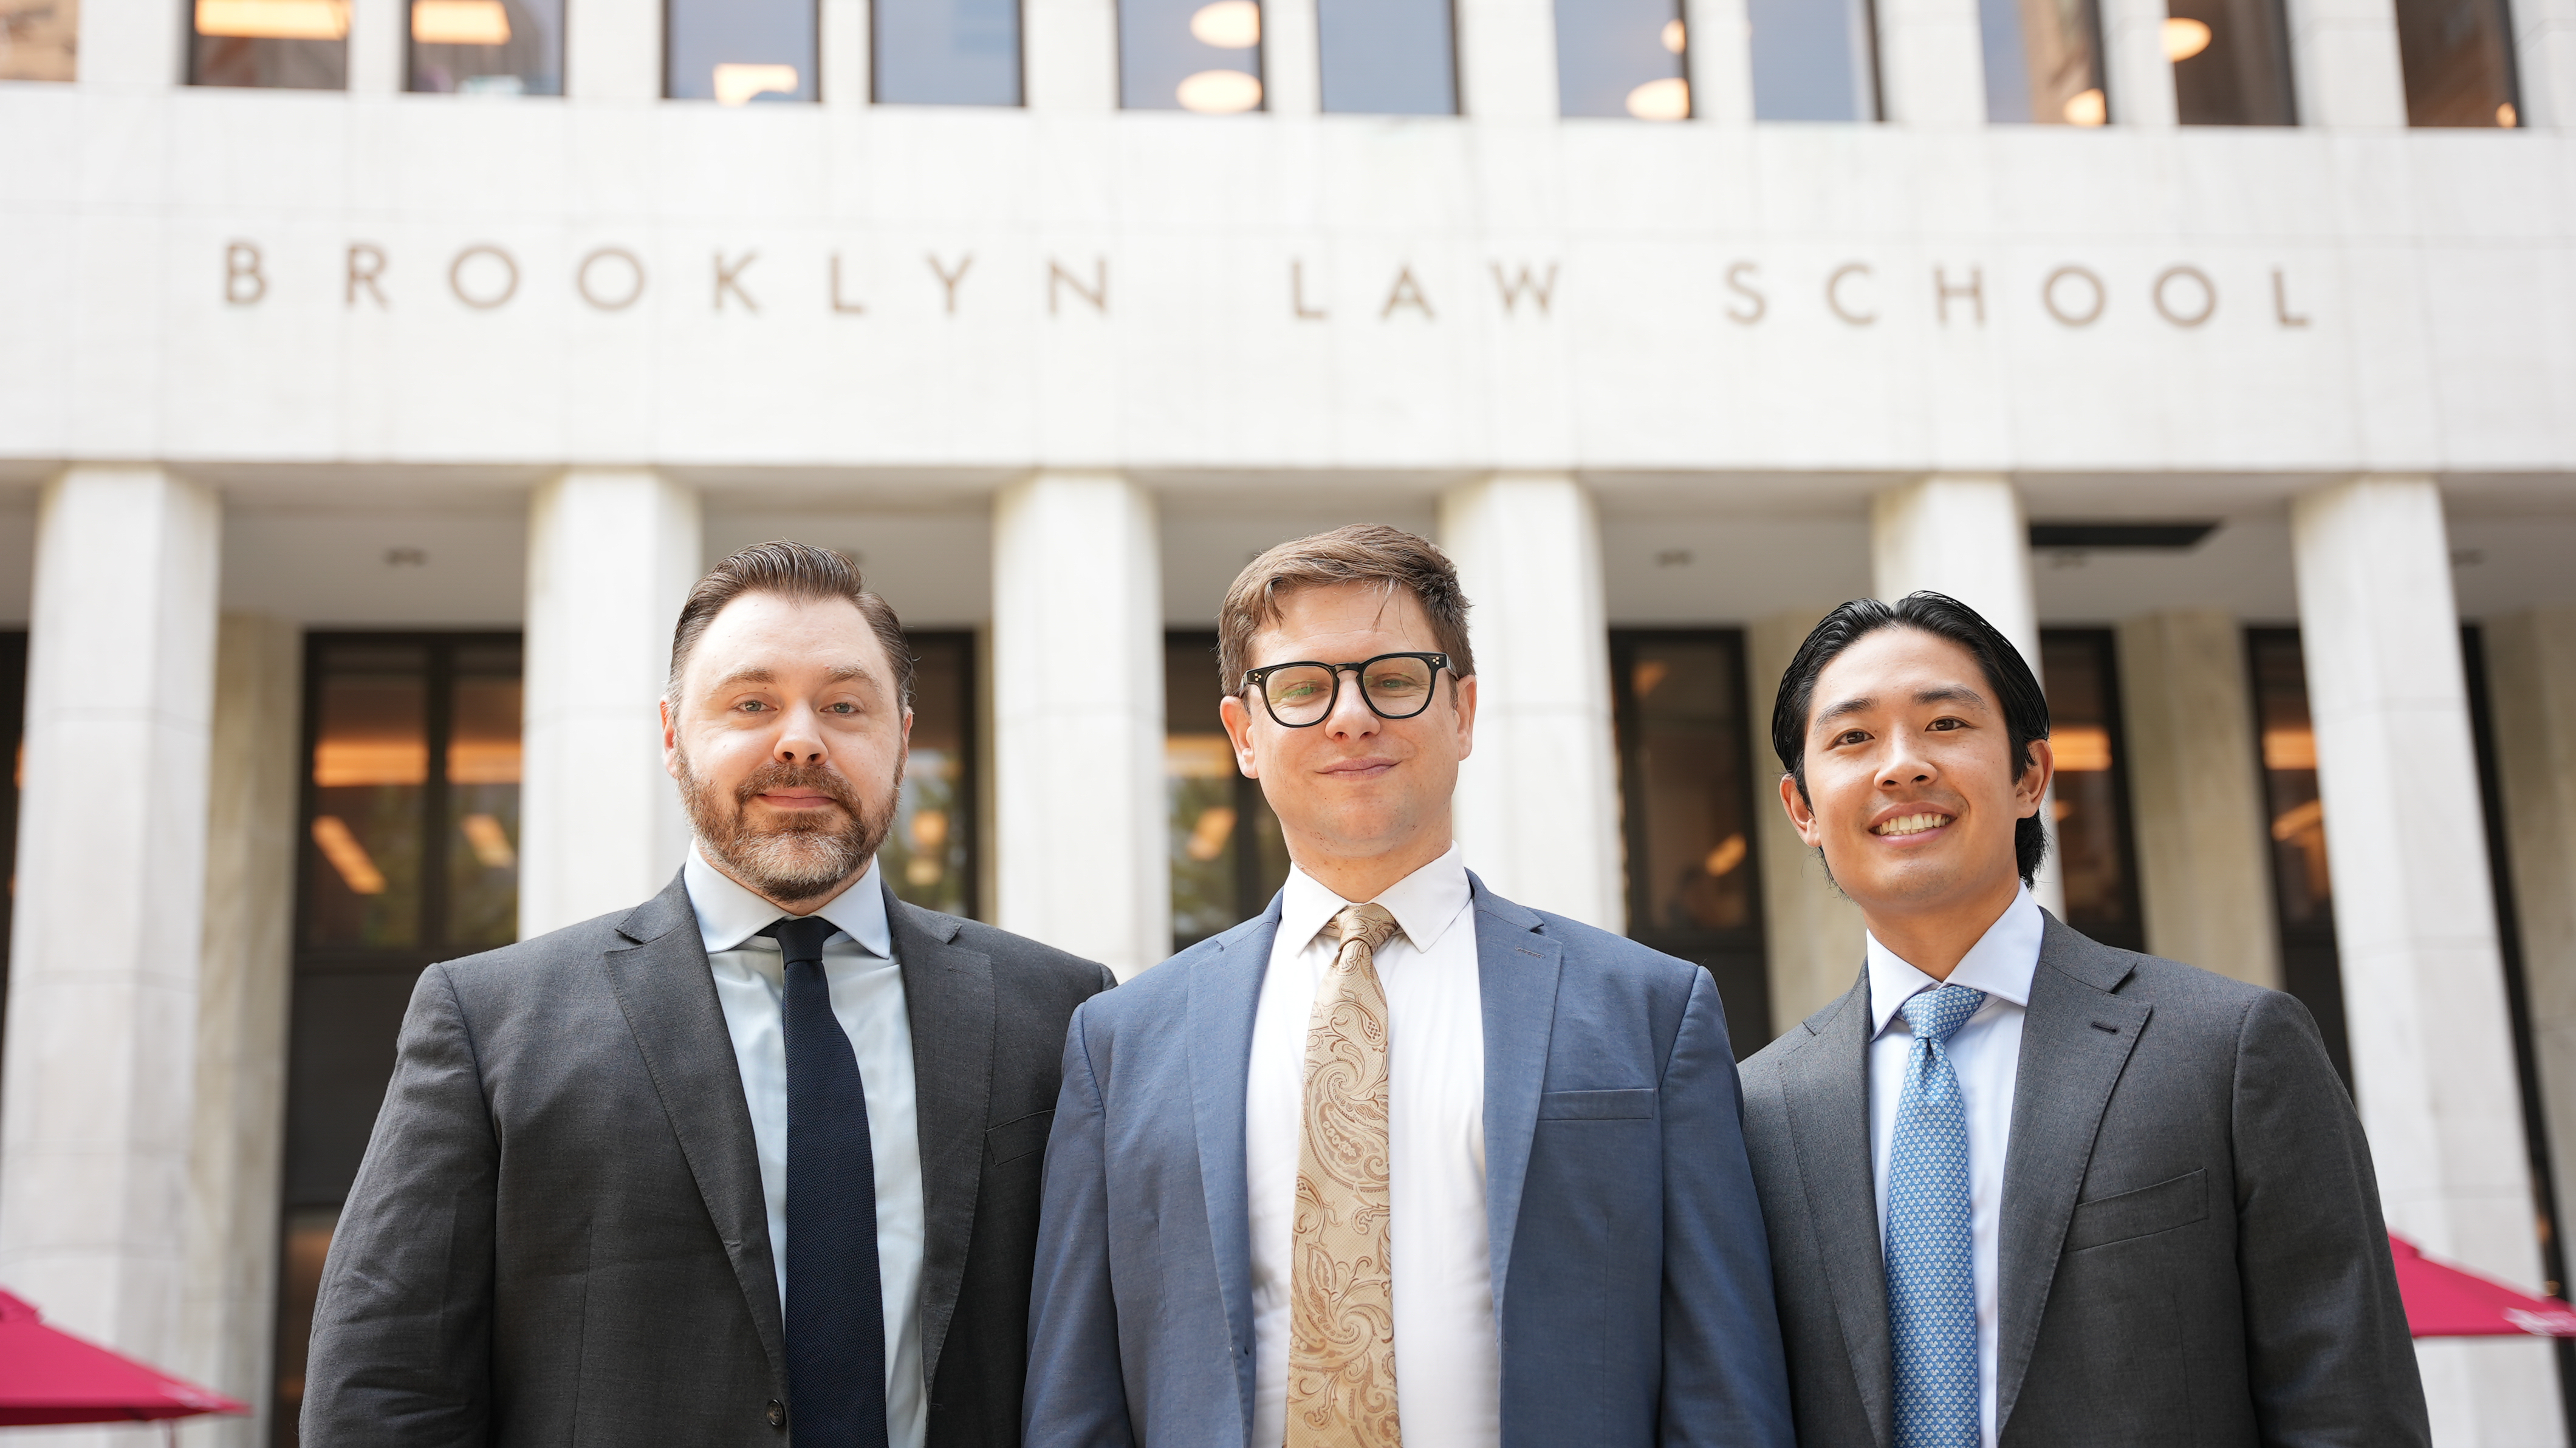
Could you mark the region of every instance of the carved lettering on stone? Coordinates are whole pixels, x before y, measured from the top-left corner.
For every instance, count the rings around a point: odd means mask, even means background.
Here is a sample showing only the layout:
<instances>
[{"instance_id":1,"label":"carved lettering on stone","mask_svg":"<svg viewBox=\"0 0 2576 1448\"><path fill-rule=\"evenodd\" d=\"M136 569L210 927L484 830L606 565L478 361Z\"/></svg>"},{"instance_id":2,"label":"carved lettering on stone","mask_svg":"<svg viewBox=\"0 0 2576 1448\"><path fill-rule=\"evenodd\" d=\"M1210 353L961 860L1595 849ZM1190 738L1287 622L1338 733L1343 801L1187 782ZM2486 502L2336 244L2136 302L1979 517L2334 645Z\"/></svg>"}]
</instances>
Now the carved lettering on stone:
<instances>
[{"instance_id":1,"label":"carved lettering on stone","mask_svg":"<svg viewBox=\"0 0 2576 1448\"><path fill-rule=\"evenodd\" d=\"M757 301L741 286L741 275L757 260L759 253L755 250L745 252L739 261L729 263L720 250L714 256L714 271L713 310L723 311L728 293L739 299L746 309L756 314L760 311Z\"/></svg>"},{"instance_id":2,"label":"carved lettering on stone","mask_svg":"<svg viewBox=\"0 0 2576 1448\"><path fill-rule=\"evenodd\" d=\"M2275 267L2272 271L2273 296L2275 303L2276 323L2284 329L2306 328L2311 324L2307 316L2293 313L2290 309L2283 269Z\"/></svg>"},{"instance_id":3,"label":"carved lettering on stone","mask_svg":"<svg viewBox=\"0 0 2576 1448\"><path fill-rule=\"evenodd\" d=\"M2041 289L2042 304L2059 323L2072 327L2089 326L2100 317L2106 304L2106 291L2100 277L2082 266L2061 266L2049 274ZM2089 291L2089 302L2071 311L2060 298L2061 283L2080 281Z\"/></svg>"},{"instance_id":4,"label":"carved lettering on stone","mask_svg":"<svg viewBox=\"0 0 2576 1448\"><path fill-rule=\"evenodd\" d=\"M1938 321L1946 327L1949 322L1949 303L1955 299L1965 299L1973 302L1975 324L1982 327L1986 321L1983 301L1981 268L1970 268L1965 285L1955 285L1950 282L1944 269L1936 266L1934 272Z\"/></svg>"},{"instance_id":5,"label":"carved lettering on stone","mask_svg":"<svg viewBox=\"0 0 2576 1448\"><path fill-rule=\"evenodd\" d=\"M2214 285L2208 277L2196 267L2179 265L2167 269L2156 278L2151 294L2156 310L2168 321L2179 327L2194 328L2206 323L2214 313L2218 302ZM2198 290L2196 310L2178 310L2168 293L2175 282L2187 282ZM2187 305L2191 299L2189 287L2182 292Z\"/></svg>"},{"instance_id":6,"label":"carved lettering on stone","mask_svg":"<svg viewBox=\"0 0 2576 1448\"><path fill-rule=\"evenodd\" d=\"M1400 267L1381 312L1381 321L1389 319L1398 307L1403 306L1418 309L1425 320L1436 320L1436 315L1408 266Z\"/></svg>"},{"instance_id":7,"label":"carved lettering on stone","mask_svg":"<svg viewBox=\"0 0 2576 1448\"><path fill-rule=\"evenodd\" d=\"M345 306L355 308L361 290L371 296L380 310L389 310L389 302L380 285L388 260L381 246L371 243L351 243L346 251Z\"/></svg>"},{"instance_id":8,"label":"carved lettering on stone","mask_svg":"<svg viewBox=\"0 0 2576 1448\"><path fill-rule=\"evenodd\" d=\"M1873 276L1872 268L1866 263L1852 262L1839 267L1829 275L1825 287L1825 296L1829 309L1845 323L1856 326L1872 325L1878 318L1877 312L1857 313L1849 309L1841 293L1846 281L1854 277L1869 278Z\"/></svg>"},{"instance_id":9,"label":"carved lettering on stone","mask_svg":"<svg viewBox=\"0 0 2576 1448\"><path fill-rule=\"evenodd\" d=\"M1087 288L1081 279L1069 272L1054 258L1049 258L1048 298L1050 315L1060 314L1061 288L1068 288L1102 314L1107 312L1107 275L1106 258L1095 258L1094 279Z\"/></svg>"},{"instance_id":10,"label":"carved lettering on stone","mask_svg":"<svg viewBox=\"0 0 2576 1448\"><path fill-rule=\"evenodd\" d=\"M1304 296L1302 259L1291 261L1291 295L1293 316L1300 320L1324 320L1328 315L1327 311L1319 307L1309 307Z\"/></svg>"},{"instance_id":11,"label":"carved lettering on stone","mask_svg":"<svg viewBox=\"0 0 2576 1448\"><path fill-rule=\"evenodd\" d=\"M1756 263L1739 261L1729 267L1725 277L1728 288L1749 305L1749 310L1731 304L1726 312L1730 320L1747 326L1758 324L1767 313L1767 297L1750 283L1758 280Z\"/></svg>"},{"instance_id":12,"label":"carved lettering on stone","mask_svg":"<svg viewBox=\"0 0 2576 1448\"><path fill-rule=\"evenodd\" d=\"M1517 315L1518 301L1525 293L1533 298L1541 317L1549 314L1553 288L1557 279L1558 265L1552 261L1547 267L1544 280L1534 279L1526 263L1519 267L1516 277L1507 279L1502 263L1496 261L1490 265L1508 315Z\"/></svg>"},{"instance_id":13,"label":"carved lettering on stone","mask_svg":"<svg viewBox=\"0 0 2576 1448\"><path fill-rule=\"evenodd\" d=\"M586 255L576 270L576 289L586 303L599 310L612 312L624 310L639 300L645 289L646 275L643 263L629 250L619 247L602 247ZM607 292L596 270L602 262L621 263L626 271L626 283L622 293Z\"/></svg>"},{"instance_id":14,"label":"carved lettering on stone","mask_svg":"<svg viewBox=\"0 0 2576 1448\"><path fill-rule=\"evenodd\" d=\"M925 256L928 264L945 288L945 313L952 316L956 314L958 302L958 287L973 263L974 257L972 253L963 254L958 261L953 272L944 267L936 253Z\"/></svg>"},{"instance_id":15,"label":"carved lettering on stone","mask_svg":"<svg viewBox=\"0 0 2576 1448\"><path fill-rule=\"evenodd\" d=\"M267 283L262 267L263 259L261 249L254 242L234 241L226 245L225 301L230 305L249 306L258 304L266 295Z\"/></svg>"},{"instance_id":16,"label":"carved lettering on stone","mask_svg":"<svg viewBox=\"0 0 2576 1448\"><path fill-rule=\"evenodd\" d=\"M466 306L479 310L490 310L502 306L513 298L520 279L519 269L513 257L500 247L489 244L478 244L461 250L452 261L449 274L451 292ZM485 276L485 283L469 289L467 278L469 264L479 258L488 258L501 268L500 284L496 287L488 285L489 267L476 267L474 271Z\"/></svg>"},{"instance_id":17,"label":"carved lettering on stone","mask_svg":"<svg viewBox=\"0 0 2576 1448\"><path fill-rule=\"evenodd\" d=\"M842 272L842 257L835 251L830 257L830 299L832 311L837 314L854 315L864 314L866 309L863 303L845 300L843 293Z\"/></svg>"}]
</instances>

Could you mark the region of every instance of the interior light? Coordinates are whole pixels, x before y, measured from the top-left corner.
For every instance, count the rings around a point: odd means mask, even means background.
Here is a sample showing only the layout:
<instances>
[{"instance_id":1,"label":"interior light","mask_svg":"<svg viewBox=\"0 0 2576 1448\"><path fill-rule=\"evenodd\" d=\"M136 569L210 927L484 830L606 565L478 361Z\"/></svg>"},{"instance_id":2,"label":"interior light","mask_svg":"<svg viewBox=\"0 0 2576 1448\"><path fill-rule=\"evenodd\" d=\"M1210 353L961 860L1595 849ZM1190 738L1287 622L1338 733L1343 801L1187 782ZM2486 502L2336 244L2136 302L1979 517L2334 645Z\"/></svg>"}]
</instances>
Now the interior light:
<instances>
[{"instance_id":1,"label":"interior light","mask_svg":"<svg viewBox=\"0 0 2576 1448\"><path fill-rule=\"evenodd\" d=\"M1634 692L1641 701L1650 696L1670 675L1671 667L1668 661L1657 659L1641 660L1633 670L1632 681Z\"/></svg>"},{"instance_id":2,"label":"interior light","mask_svg":"<svg viewBox=\"0 0 2576 1448\"><path fill-rule=\"evenodd\" d=\"M1221 856L1230 842L1238 816L1236 810L1227 806L1214 806L1201 811L1185 847L1185 852L1190 859L1202 863L1212 862Z\"/></svg>"},{"instance_id":3,"label":"interior light","mask_svg":"<svg viewBox=\"0 0 2576 1448\"><path fill-rule=\"evenodd\" d=\"M1191 734L1167 734L1164 743L1165 775L1173 779L1225 780L1234 777L1237 771L1234 753L1228 736L1221 733L1195 733Z\"/></svg>"},{"instance_id":4,"label":"interior light","mask_svg":"<svg viewBox=\"0 0 2576 1448\"><path fill-rule=\"evenodd\" d=\"M2080 126L2101 126L2107 121L2107 103L2104 91L2097 87L2080 93L2070 98L2063 107L2063 118L2069 124Z\"/></svg>"},{"instance_id":5,"label":"interior light","mask_svg":"<svg viewBox=\"0 0 2576 1448\"><path fill-rule=\"evenodd\" d=\"M2317 757L2313 730L2306 726L2266 728L2261 741L2264 767L2271 770L2310 771L2317 769Z\"/></svg>"},{"instance_id":6,"label":"interior light","mask_svg":"<svg viewBox=\"0 0 2576 1448\"><path fill-rule=\"evenodd\" d=\"M194 15L196 33L207 36L239 38L312 39L339 40L347 36L349 10L347 0L196 0Z\"/></svg>"},{"instance_id":7,"label":"interior light","mask_svg":"<svg viewBox=\"0 0 2576 1448\"><path fill-rule=\"evenodd\" d=\"M713 67L713 92L718 104L738 107L765 93L774 93L792 96L799 90L800 78L797 67L790 64L751 63L720 63Z\"/></svg>"},{"instance_id":8,"label":"interior light","mask_svg":"<svg viewBox=\"0 0 2576 1448\"><path fill-rule=\"evenodd\" d=\"M1680 55L1686 50L1686 29L1683 19L1675 18L1666 22L1660 33L1661 45L1671 54Z\"/></svg>"},{"instance_id":9,"label":"interior light","mask_svg":"<svg viewBox=\"0 0 2576 1448\"><path fill-rule=\"evenodd\" d=\"M1687 80L1675 77L1647 82L1631 90L1626 99L1626 109L1633 118L1655 121L1676 121L1688 118L1691 110Z\"/></svg>"},{"instance_id":10,"label":"interior light","mask_svg":"<svg viewBox=\"0 0 2576 1448\"><path fill-rule=\"evenodd\" d=\"M451 784L515 784L520 783L523 749L518 738L496 738L459 735L450 740L447 759L448 779Z\"/></svg>"},{"instance_id":11,"label":"interior light","mask_svg":"<svg viewBox=\"0 0 2576 1448\"><path fill-rule=\"evenodd\" d=\"M2108 731L2102 725L2060 725L2049 734L2057 772L2063 773L2107 772L2112 766L2112 753Z\"/></svg>"},{"instance_id":12,"label":"interior light","mask_svg":"<svg viewBox=\"0 0 2576 1448\"><path fill-rule=\"evenodd\" d=\"M411 12L412 39L415 43L490 46L504 45L512 38L507 12L500 0L414 0Z\"/></svg>"},{"instance_id":13,"label":"interior light","mask_svg":"<svg viewBox=\"0 0 2576 1448\"><path fill-rule=\"evenodd\" d=\"M2322 829L2323 806L2321 800L2309 800L2278 815L2271 823L2271 833L2274 839L2286 843L2309 831Z\"/></svg>"},{"instance_id":14,"label":"interior light","mask_svg":"<svg viewBox=\"0 0 2576 1448\"><path fill-rule=\"evenodd\" d=\"M1702 863L1705 871L1711 878L1721 878L1735 870L1743 861L1748 851L1747 841L1742 833L1731 835L1711 850Z\"/></svg>"},{"instance_id":15,"label":"interior light","mask_svg":"<svg viewBox=\"0 0 2576 1448\"><path fill-rule=\"evenodd\" d=\"M483 812L462 816L459 826L478 862L489 869L508 869L516 863L515 851L504 828L495 816Z\"/></svg>"},{"instance_id":16,"label":"interior light","mask_svg":"<svg viewBox=\"0 0 2576 1448\"><path fill-rule=\"evenodd\" d=\"M2163 21L2163 42L2168 61L2179 62L2202 53L2210 45L2213 35L2211 27L2202 21L2185 17L2172 17Z\"/></svg>"},{"instance_id":17,"label":"interior light","mask_svg":"<svg viewBox=\"0 0 2576 1448\"><path fill-rule=\"evenodd\" d=\"M907 882L917 888L926 888L937 885L943 877L945 872L943 863L934 856L915 856L906 864L904 872Z\"/></svg>"},{"instance_id":18,"label":"interior light","mask_svg":"<svg viewBox=\"0 0 2576 1448\"><path fill-rule=\"evenodd\" d=\"M1261 13L1256 0L1213 0L1192 14L1188 25L1192 36L1204 45L1219 49L1246 49L1258 44L1261 32Z\"/></svg>"},{"instance_id":19,"label":"interior light","mask_svg":"<svg viewBox=\"0 0 2576 1448\"><path fill-rule=\"evenodd\" d=\"M319 815L312 821L311 832L316 845L353 893L364 896L383 894L387 885L386 878L343 820L333 815Z\"/></svg>"},{"instance_id":20,"label":"interior light","mask_svg":"<svg viewBox=\"0 0 2576 1448\"><path fill-rule=\"evenodd\" d=\"M2518 115L2515 107L2510 101L2499 104L2496 111L2496 123L2500 128L2515 128L2518 124Z\"/></svg>"},{"instance_id":21,"label":"interior light","mask_svg":"<svg viewBox=\"0 0 2576 1448\"><path fill-rule=\"evenodd\" d=\"M418 786L427 782L428 752L425 740L415 737L344 734L326 735L316 745L313 758L313 784L323 788L386 786Z\"/></svg>"},{"instance_id":22,"label":"interior light","mask_svg":"<svg viewBox=\"0 0 2576 1448\"><path fill-rule=\"evenodd\" d=\"M1193 74L1181 81L1176 90L1177 101L1184 110L1210 114L1231 114L1251 110L1260 104L1263 89L1257 77L1235 70L1208 70Z\"/></svg>"}]
</instances>

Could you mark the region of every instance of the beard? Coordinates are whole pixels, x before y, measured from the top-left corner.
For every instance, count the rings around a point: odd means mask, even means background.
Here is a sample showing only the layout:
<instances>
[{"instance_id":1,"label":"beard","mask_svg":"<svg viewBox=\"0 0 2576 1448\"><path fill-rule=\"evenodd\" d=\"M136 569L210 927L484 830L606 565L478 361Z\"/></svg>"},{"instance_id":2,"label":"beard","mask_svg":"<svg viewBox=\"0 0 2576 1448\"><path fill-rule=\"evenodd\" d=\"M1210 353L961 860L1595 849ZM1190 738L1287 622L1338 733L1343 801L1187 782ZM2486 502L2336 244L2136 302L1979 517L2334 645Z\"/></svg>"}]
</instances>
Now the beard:
<instances>
[{"instance_id":1,"label":"beard","mask_svg":"<svg viewBox=\"0 0 2576 1448\"><path fill-rule=\"evenodd\" d=\"M827 895L863 871L890 833L900 796L903 762L899 756L881 808L872 813L847 777L817 765L791 765L770 759L730 792L696 775L684 751L678 757L680 791L696 836L714 864L741 883L773 901L805 901ZM751 801L763 792L784 787L811 790L833 799L839 810L799 810L766 829L753 825L748 812Z\"/></svg>"}]
</instances>

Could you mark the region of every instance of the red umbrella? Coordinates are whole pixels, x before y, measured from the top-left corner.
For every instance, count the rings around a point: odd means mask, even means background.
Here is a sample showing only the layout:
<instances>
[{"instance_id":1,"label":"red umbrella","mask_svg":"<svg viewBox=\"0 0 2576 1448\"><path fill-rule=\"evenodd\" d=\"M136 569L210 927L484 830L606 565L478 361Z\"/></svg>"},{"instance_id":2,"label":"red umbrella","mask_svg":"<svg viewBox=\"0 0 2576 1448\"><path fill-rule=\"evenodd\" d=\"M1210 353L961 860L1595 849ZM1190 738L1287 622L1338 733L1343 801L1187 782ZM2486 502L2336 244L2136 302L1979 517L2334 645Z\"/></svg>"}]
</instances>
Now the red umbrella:
<instances>
[{"instance_id":1,"label":"red umbrella","mask_svg":"<svg viewBox=\"0 0 2576 1448\"><path fill-rule=\"evenodd\" d=\"M2412 1244L2392 1233L2390 1239L2395 1268L2412 1337L2533 1335L2576 1338L2576 1307L2555 1298L2533 1297L2484 1276L2428 1259Z\"/></svg>"},{"instance_id":2,"label":"red umbrella","mask_svg":"<svg viewBox=\"0 0 2576 1448\"><path fill-rule=\"evenodd\" d=\"M170 1419L205 1413L247 1414L246 1404L165 1375L145 1365L42 1324L35 1307L0 1290L0 1426Z\"/></svg>"}]
</instances>

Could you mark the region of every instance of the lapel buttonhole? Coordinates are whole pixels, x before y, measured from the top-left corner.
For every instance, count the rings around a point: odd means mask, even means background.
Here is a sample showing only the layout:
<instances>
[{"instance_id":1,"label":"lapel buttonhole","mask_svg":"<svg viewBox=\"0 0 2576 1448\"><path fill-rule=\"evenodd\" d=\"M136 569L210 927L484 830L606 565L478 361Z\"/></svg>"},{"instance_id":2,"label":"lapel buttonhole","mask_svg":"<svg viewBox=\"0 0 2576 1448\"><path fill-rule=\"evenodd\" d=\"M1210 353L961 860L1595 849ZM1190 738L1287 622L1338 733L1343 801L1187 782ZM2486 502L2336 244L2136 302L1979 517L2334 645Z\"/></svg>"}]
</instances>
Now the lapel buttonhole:
<instances>
[{"instance_id":1,"label":"lapel buttonhole","mask_svg":"<svg viewBox=\"0 0 2576 1448\"><path fill-rule=\"evenodd\" d=\"M2094 1019L2091 1023L2092 1028L2116 1035L2119 1034L2119 1027L2110 1023Z\"/></svg>"}]
</instances>

